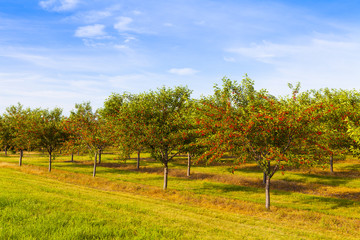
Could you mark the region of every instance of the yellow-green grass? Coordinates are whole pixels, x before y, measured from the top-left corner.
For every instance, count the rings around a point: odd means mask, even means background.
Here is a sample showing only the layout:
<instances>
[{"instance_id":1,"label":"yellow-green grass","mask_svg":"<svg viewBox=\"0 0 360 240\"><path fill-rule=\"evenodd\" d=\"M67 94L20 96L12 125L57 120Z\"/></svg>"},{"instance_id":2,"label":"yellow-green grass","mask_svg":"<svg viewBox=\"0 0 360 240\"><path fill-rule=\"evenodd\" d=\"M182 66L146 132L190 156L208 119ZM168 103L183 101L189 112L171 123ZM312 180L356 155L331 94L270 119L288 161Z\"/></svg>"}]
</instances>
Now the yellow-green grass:
<instances>
[{"instance_id":1,"label":"yellow-green grass","mask_svg":"<svg viewBox=\"0 0 360 240\"><path fill-rule=\"evenodd\" d=\"M353 169L349 171L336 172L335 174L329 174L327 170L316 170L309 173L303 170L295 171L287 171L283 176L280 172L275 175L272 181L274 189L293 192L309 193L322 196L331 196L354 200L360 200L359 188L360 186L359 169ZM179 177L174 185L169 178L169 187L175 189L181 190L198 189L200 185L196 182L219 182L232 185L238 185L248 187L262 188L261 181L262 174L254 164L246 164L233 174L228 171L229 166L212 166L196 165L192 167L192 171L196 173L192 175L190 182L185 176L185 167L182 159L176 159L170 166L170 174ZM102 164L98 166L97 175L101 174L108 178L118 180L153 185L160 187L162 186L162 168L161 164L147 158L141 161L142 169L136 172L134 159L125 162L118 160L116 155L104 154ZM72 163L68 161L69 156L61 156L53 163L53 167L79 173L92 173L92 162L88 156L75 156L77 163ZM24 164L40 165L46 167L48 163L45 155L29 154L24 157ZM18 158L14 156L1 159L3 160L16 163ZM341 163L348 166L356 165L358 160L350 159L349 163ZM228 186L224 189L236 189L237 186Z\"/></svg>"},{"instance_id":2,"label":"yellow-green grass","mask_svg":"<svg viewBox=\"0 0 360 240\"><path fill-rule=\"evenodd\" d=\"M103 154L103 162L98 168L98 173L95 179L91 178L92 168L92 162L88 156L75 156L76 163L69 162L69 156L60 156L54 162L52 173L47 174L47 156L39 154L26 153L24 159L25 167L15 167L18 160L16 155L0 158L1 162L10 162L10 165L2 165L5 169L9 167L33 175L44 175L45 179L52 178L65 182L69 182L78 186L94 187L98 189L106 189L118 192L130 194L155 200L163 199L174 204L179 203L188 207L210 208L231 213L236 212L242 216L255 217L271 221L280 226L295 227L299 228L299 232L313 232L310 234L299 238L322 238L321 232L331 230L325 238L356 238L360 227L359 190L356 186L360 181L355 177L359 172L356 166L358 160L350 159L339 163L343 168L341 174L331 175L320 170L312 171L310 174L303 170L298 171L292 170L284 175L280 174L275 175L271 194L272 212L264 212L264 192L261 182L261 174L253 164L244 165L233 175L229 173L228 166L205 166L199 165L192 168L195 173L191 178L185 178L184 159L177 159L171 166L169 182L169 191L165 193L161 190L163 177L160 164L148 159L142 160L142 167L140 171L135 170L135 163L134 159L125 163L118 160L116 155ZM120 233L111 233L109 238L113 238ZM342 177L349 172L350 178ZM176 234L171 238L179 238ZM323 180L318 184L317 179Z\"/></svg>"},{"instance_id":3,"label":"yellow-green grass","mask_svg":"<svg viewBox=\"0 0 360 240\"><path fill-rule=\"evenodd\" d=\"M0 208L1 212L0 233L0 239L357 239L358 235L359 221L349 218L332 216L305 210L297 210L276 208L271 212L264 211L256 204L233 201L225 201L221 198L206 198L174 191L157 191L153 188L137 186L112 185L109 181L101 177L94 179L87 175L55 170L51 173L47 173L41 168L29 166L17 167L12 164L2 164L0 174Z\"/></svg>"}]
</instances>

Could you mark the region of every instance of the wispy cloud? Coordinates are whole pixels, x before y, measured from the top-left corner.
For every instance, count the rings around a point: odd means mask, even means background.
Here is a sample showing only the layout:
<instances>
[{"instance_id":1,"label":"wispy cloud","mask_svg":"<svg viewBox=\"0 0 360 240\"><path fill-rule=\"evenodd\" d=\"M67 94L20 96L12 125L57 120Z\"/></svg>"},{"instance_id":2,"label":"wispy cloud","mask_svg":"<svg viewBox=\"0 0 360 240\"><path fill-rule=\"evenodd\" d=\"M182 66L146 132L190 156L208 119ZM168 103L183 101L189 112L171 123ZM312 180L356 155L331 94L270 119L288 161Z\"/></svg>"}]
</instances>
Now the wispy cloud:
<instances>
[{"instance_id":1,"label":"wispy cloud","mask_svg":"<svg viewBox=\"0 0 360 240\"><path fill-rule=\"evenodd\" d=\"M77 23L84 23L88 24L97 23L102 20L110 18L111 19L116 13L117 12L121 10L121 6L119 5L115 5L101 9L92 10L88 11L80 11L71 16L66 18L65 20L68 20Z\"/></svg>"},{"instance_id":2,"label":"wispy cloud","mask_svg":"<svg viewBox=\"0 0 360 240\"><path fill-rule=\"evenodd\" d=\"M237 60L233 57L223 57L224 61L229 62L234 62Z\"/></svg>"},{"instance_id":3,"label":"wispy cloud","mask_svg":"<svg viewBox=\"0 0 360 240\"><path fill-rule=\"evenodd\" d=\"M95 25L91 25L80 27L76 30L75 35L76 37L85 38L93 38L102 37L106 35L105 30L104 32L105 26L101 24L93 24Z\"/></svg>"},{"instance_id":4,"label":"wispy cloud","mask_svg":"<svg viewBox=\"0 0 360 240\"><path fill-rule=\"evenodd\" d=\"M129 17L127 17L121 16L123 17L119 17L117 23L114 24L114 28L120 32L122 32L126 31L131 30L131 27L130 29L129 24L133 22L133 19Z\"/></svg>"},{"instance_id":5,"label":"wispy cloud","mask_svg":"<svg viewBox=\"0 0 360 240\"><path fill-rule=\"evenodd\" d=\"M334 39L330 37L326 38L311 38L307 40L303 39L301 44L291 43L281 44L265 41L259 44L253 44L249 47L245 47L228 49L227 52L236 54L245 61L248 59L254 60L265 65L267 70L253 73L258 79L262 80L263 87L276 92L286 91L286 82L301 82L306 89L312 88L333 87L351 88L355 87L354 82L360 74L359 65L360 46L359 41L360 37L353 36L352 38ZM279 85L283 86L282 90Z\"/></svg>"},{"instance_id":6,"label":"wispy cloud","mask_svg":"<svg viewBox=\"0 0 360 240\"><path fill-rule=\"evenodd\" d=\"M172 27L175 26L171 23L164 23L163 26L168 27Z\"/></svg>"},{"instance_id":7,"label":"wispy cloud","mask_svg":"<svg viewBox=\"0 0 360 240\"><path fill-rule=\"evenodd\" d=\"M43 0L45 1L40 1L39 4L43 9L50 11L57 11L55 12L67 11L75 9L78 5L80 1L78 0Z\"/></svg>"},{"instance_id":8,"label":"wispy cloud","mask_svg":"<svg viewBox=\"0 0 360 240\"><path fill-rule=\"evenodd\" d=\"M193 75L197 73L198 71L191 68L173 68L168 71L168 72L173 74L182 75Z\"/></svg>"},{"instance_id":9,"label":"wispy cloud","mask_svg":"<svg viewBox=\"0 0 360 240\"><path fill-rule=\"evenodd\" d=\"M10 58L22 61L31 63L35 65L42 66L49 66L47 65L51 64L52 60L48 57L37 54L21 52L12 51L8 51L1 54L0 55L2 57Z\"/></svg>"},{"instance_id":10,"label":"wispy cloud","mask_svg":"<svg viewBox=\"0 0 360 240\"><path fill-rule=\"evenodd\" d=\"M128 43L134 40L138 40L134 37L132 36L125 36L125 38L124 43Z\"/></svg>"},{"instance_id":11,"label":"wispy cloud","mask_svg":"<svg viewBox=\"0 0 360 240\"><path fill-rule=\"evenodd\" d=\"M70 19L75 21L79 21L87 23L95 23L101 20L112 16L114 14L110 11L102 10L104 11L95 11L83 12L69 18Z\"/></svg>"},{"instance_id":12,"label":"wispy cloud","mask_svg":"<svg viewBox=\"0 0 360 240\"><path fill-rule=\"evenodd\" d=\"M136 15L140 15L143 13L141 11L135 10L131 12L133 13L132 14Z\"/></svg>"},{"instance_id":13,"label":"wispy cloud","mask_svg":"<svg viewBox=\"0 0 360 240\"><path fill-rule=\"evenodd\" d=\"M311 62L318 62L317 65L331 62L334 64L339 65L339 58L348 61L354 61L360 52L360 43L350 40L337 40L313 38L306 41L302 44L280 44L264 41L260 44L253 44L249 47L233 48L225 50L228 52L238 54L245 57L252 58L258 61L270 64L284 64L288 63L290 59L299 63L300 61L304 64Z\"/></svg>"}]
</instances>

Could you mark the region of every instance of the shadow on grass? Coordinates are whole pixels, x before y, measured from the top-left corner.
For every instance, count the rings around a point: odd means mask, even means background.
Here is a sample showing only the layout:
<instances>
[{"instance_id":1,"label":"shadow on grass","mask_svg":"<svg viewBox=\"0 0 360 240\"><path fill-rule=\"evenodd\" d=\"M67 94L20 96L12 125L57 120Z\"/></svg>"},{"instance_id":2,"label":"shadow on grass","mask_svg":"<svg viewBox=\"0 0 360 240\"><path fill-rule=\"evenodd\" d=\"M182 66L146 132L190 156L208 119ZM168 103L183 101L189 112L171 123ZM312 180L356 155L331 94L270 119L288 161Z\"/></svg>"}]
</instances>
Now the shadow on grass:
<instances>
[{"instance_id":1,"label":"shadow on grass","mask_svg":"<svg viewBox=\"0 0 360 240\"><path fill-rule=\"evenodd\" d=\"M319 184L324 184L332 186L340 186L345 185L349 182L350 182L355 178L359 178L349 174L342 173L326 174L322 175L316 174L301 174L293 173L293 175L296 175L298 180L302 182L309 182L309 179ZM290 181L290 179L286 178L283 179L286 180Z\"/></svg>"},{"instance_id":2,"label":"shadow on grass","mask_svg":"<svg viewBox=\"0 0 360 240\"><path fill-rule=\"evenodd\" d=\"M311 201L311 203L315 205L319 203L328 205L330 209L334 209L348 207L353 207L357 205L360 206L360 205L358 202L354 202L353 200L337 198L332 198L317 196L308 196L306 197L310 199L305 199Z\"/></svg>"},{"instance_id":3,"label":"shadow on grass","mask_svg":"<svg viewBox=\"0 0 360 240\"><path fill-rule=\"evenodd\" d=\"M199 190L203 191L210 190L212 191L213 190L219 191L225 193L234 192L257 193L262 193L263 191L263 189L255 188L256 187L251 187L236 185L222 184L216 183L212 183L206 182L205 184L204 182Z\"/></svg>"},{"instance_id":4,"label":"shadow on grass","mask_svg":"<svg viewBox=\"0 0 360 240\"><path fill-rule=\"evenodd\" d=\"M360 164L350 164L352 165L348 165L343 168L344 169L352 171L355 173L357 173L357 177L360 177ZM335 173L337 173L336 171Z\"/></svg>"}]
</instances>

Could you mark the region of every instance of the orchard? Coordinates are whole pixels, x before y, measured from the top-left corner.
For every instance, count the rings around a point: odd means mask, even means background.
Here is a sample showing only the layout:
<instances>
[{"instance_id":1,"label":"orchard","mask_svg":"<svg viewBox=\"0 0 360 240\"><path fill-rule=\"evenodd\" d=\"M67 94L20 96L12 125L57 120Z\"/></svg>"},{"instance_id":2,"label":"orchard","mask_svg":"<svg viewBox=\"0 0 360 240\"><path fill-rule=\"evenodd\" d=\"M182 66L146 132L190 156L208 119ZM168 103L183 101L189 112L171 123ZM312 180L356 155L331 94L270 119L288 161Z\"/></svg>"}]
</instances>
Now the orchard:
<instances>
[{"instance_id":1,"label":"orchard","mask_svg":"<svg viewBox=\"0 0 360 240\"><path fill-rule=\"evenodd\" d=\"M87 153L93 160L93 176L96 177L96 166L101 163L101 153L108 148L115 149L124 159L133 153L137 154L136 169L140 169L140 156L142 152L150 153L152 158L162 164L164 174L163 189L168 189L169 164L176 156L188 155L187 176L190 176L191 159L195 158L195 163L204 162L208 164L221 160L224 155L231 155L233 169L246 162L255 162L263 174L258 179L263 179L265 192L265 207L270 210L270 190L272 177L276 174L285 172L289 168L310 168L322 166L334 173L334 156L344 156L348 154L359 154L358 147L360 143L360 93L355 90L327 89L312 90L301 92L299 84L295 86L289 84L289 95L276 97L264 89L256 91L253 80L245 76L241 83L224 78L222 87L215 85L213 94L199 99L190 98L192 91L186 87L162 88L137 94L125 93L114 93L105 101L103 107L94 111L89 102L76 104L68 117L63 116L61 108L49 109L35 109L25 108L20 104L8 107L5 113L0 118L0 144L6 155L9 150L19 152L19 166L23 164L23 151L47 151L49 158L49 171L51 171L54 150L69 154L73 162L74 153Z\"/></svg>"}]
</instances>

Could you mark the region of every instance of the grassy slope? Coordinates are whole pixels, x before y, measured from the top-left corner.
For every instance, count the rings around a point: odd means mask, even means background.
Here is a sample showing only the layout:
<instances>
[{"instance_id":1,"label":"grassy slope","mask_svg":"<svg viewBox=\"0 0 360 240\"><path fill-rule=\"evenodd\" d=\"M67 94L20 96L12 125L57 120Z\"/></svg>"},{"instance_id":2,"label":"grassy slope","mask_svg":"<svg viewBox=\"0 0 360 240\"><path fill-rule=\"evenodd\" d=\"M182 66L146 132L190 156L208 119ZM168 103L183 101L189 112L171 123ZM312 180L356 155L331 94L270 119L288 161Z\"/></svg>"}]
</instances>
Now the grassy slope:
<instances>
[{"instance_id":1,"label":"grassy slope","mask_svg":"<svg viewBox=\"0 0 360 240\"><path fill-rule=\"evenodd\" d=\"M263 189L255 185L245 186L231 182L237 179L224 172L224 168L218 167L206 168L200 167L193 169L199 172L204 171L206 177L188 179L180 176L170 178L169 186L171 190L165 193L161 191L162 177L157 171L134 171L128 168L119 168L99 167L97 179L91 179L91 167L57 160L54 172L46 174L46 159L37 157L27 158L33 164L45 166L41 167L27 166L17 167L13 164L2 164L0 174L0 207L1 213L0 238L38 239L40 237L44 239L122 239L126 238L149 239L208 239L282 239L286 238L295 239L357 239L357 232L360 226L359 200L319 196L294 191L272 190L272 213L263 210ZM307 183L307 174L289 173L286 177L295 182ZM252 182L255 172L244 171L245 180ZM148 170L154 170L158 165L151 162L143 163ZM221 178L209 177L208 172L217 170ZM336 187L350 189L345 180L343 185L339 183ZM2 158L1 160L15 163L17 158ZM104 158L105 164L112 160Z\"/></svg>"}]
</instances>

